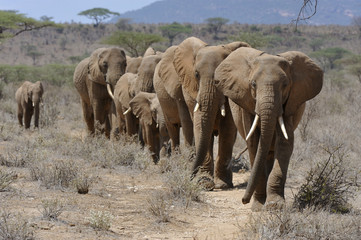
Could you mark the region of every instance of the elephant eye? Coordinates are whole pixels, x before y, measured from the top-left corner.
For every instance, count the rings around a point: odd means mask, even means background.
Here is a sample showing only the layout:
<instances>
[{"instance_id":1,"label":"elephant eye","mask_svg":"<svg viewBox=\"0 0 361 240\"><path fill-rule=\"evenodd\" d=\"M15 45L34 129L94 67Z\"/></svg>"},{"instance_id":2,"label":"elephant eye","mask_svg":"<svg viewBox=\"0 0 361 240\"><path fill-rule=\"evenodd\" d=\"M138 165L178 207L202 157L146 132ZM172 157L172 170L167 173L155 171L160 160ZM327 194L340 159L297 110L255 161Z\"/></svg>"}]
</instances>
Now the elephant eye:
<instances>
[{"instance_id":1,"label":"elephant eye","mask_svg":"<svg viewBox=\"0 0 361 240\"><path fill-rule=\"evenodd\" d=\"M198 79L200 78L199 72L197 71L195 71L195 78Z\"/></svg>"},{"instance_id":2,"label":"elephant eye","mask_svg":"<svg viewBox=\"0 0 361 240\"><path fill-rule=\"evenodd\" d=\"M251 86L254 90L256 87L256 82L255 81L251 81Z\"/></svg>"},{"instance_id":3,"label":"elephant eye","mask_svg":"<svg viewBox=\"0 0 361 240\"><path fill-rule=\"evenodd\" d=\"M103 67L106 68L108 67L108 63L107 62L103 62Z\"/></svg>"}]
</instances>

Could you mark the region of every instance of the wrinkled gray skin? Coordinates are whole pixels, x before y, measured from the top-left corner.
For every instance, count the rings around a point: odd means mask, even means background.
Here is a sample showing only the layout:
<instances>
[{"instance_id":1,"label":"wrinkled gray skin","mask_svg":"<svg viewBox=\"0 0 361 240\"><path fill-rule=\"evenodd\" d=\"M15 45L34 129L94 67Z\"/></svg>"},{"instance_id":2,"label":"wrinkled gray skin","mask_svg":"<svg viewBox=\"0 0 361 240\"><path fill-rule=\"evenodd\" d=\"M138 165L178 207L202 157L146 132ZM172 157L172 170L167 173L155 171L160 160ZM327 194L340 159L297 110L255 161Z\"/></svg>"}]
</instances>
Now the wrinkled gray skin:
<instances>
[{"instance_id":1,"label":"wrinkled gray skin","mask_svg":"<svg viewBox=\"0 0 361 240\"><path fill-rule=\"evenodd\" d=\"M153 162L157 163L160 157L166 156L168 152L168 145L169 137L166 126L162 109L160 105L156 93L139 92L129 103L133 113L139 120L140 125L142 130L143 137L145 145L149 147L149 149L152 153Z\"/></svg>"},{"instance_id":2,"label":"wrinkled gray skin","mask_svg":"<svg viewBox=\"0 0 361 240\"><path fill-rule=\"evenodd\" d=\"M302 116L307 101L315 97L321 90L323 82L323 71L310 58L301 52L294 51L286 52L275 56L252 48L240 48L230 54L218 67L215 72L215 82L216 89L230 99L233 117L238 130L244 139L249 133L255 116L259 116L254 133L247 138L247 145L252 169L245 194L242 200L244 204L248 203L253 195L253 202L252 209L257 211L262 208L264 204L271 208L282 206L284 202L284 190L289 162L293 151L294 139L294 132ZM282 125L281 117L284 123L284 131Z\"/></svg>"},{"instance_id":3,"label":"wrinkled gray skin","mask_svg":"<svg viewBox=\"0 0 361 240\"><path fill-rule=\"evenodd\" d=\"M88 130L91 135L95 133L104 133L109 139L111 128L109 114L111 113L112 99L107 90L107 84L109 84L112 90L121 76L125 73L126 65L126 57L124 51L118 48L101 48L94 51L91 56L81 61L77 66L74 73L73 79L75 87L80 95L84 119L87 125ZM113 111L115 111L115 107L113 107Z\"/></svg>"},{"instance_id":4,"label":"wrinkled gray skin","mask_svg":"<svg viewBox=\"0 0 361 240\"><path fill-rule=\"evenodd\" d=\"M26 80L19 88L16 92L15 97L18 106L17 113L19 123L22 127L24 118L24 124L26 129L30 127L31 119L34 113L34 124L35 128L39 127L40 103L42 101L42 97L44 90L41 82L39 81L32 83Z\"/></svg>"}]
</instances>

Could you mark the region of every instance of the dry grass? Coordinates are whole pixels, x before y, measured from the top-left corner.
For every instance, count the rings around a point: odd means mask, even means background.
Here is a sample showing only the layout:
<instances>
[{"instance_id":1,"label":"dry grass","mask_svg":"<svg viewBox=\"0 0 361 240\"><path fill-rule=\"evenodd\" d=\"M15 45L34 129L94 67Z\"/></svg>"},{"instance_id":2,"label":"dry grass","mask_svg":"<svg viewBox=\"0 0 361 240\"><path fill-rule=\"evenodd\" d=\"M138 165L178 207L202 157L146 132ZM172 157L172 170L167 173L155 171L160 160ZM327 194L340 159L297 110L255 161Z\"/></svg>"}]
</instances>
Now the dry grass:
<instances>
[{"instance_id":1,"label":"dry grass","mask_svg":"<svg viewBox=\"0 0 361 240\"><path fill-rule=\"evenodd\" d=\"M244 229L244 226L240 226L244 234L243 237L247 239L260 239L264 240L269 239L280 239L284 240L289 239L328 239L332 240L341 239L359 239L361 226L361 215L358 213L352 213L345 215L330 214L324 211L316 211L310 208L306 209L302 212L294 211L294 209L289 207L283 208L285 209L274 211L257 213L250 215L248 223Z\"/></svg>"}]
</instances>

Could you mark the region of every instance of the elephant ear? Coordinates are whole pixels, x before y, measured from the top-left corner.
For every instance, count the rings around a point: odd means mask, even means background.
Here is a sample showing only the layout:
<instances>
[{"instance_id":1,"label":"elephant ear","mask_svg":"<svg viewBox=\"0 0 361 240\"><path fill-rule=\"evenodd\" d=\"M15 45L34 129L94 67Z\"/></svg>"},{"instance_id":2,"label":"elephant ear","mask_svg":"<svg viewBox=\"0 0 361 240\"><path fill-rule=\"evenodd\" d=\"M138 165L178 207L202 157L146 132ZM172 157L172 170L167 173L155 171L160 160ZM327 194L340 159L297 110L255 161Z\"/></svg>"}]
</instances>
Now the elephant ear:
<instances>
[{"instance_id":1,"label":"elephant ear","mask_svg":"<svg viewBox=\"0 0 361 240\"><path fill-rule=\"evenodd\" d=\"M169 48L168 48L163 55L163 57L159 64L158 72L158 76L159 76L163 84L166 91L171 97L175 99L182 95L182 86L178 75L174 67L173 62L175 50L178 46L173 46Z\"/></svg>"},{"instance_id":2,"label":"elephant ear","mask_svg":"<svg viewBox=\"0 0 361 240\"><path fill-rule=\"evenodd\" d=\"M99 64L99 62L102 56L106 53L107 49L108 48L99 48L94 51L89 58L88 69L88 75L89 79L93 81L101 84L106 85L104 74L101 70Z\"/></svg>"},{"instance_id":3,"label":"elephant ear","mask_svg":"<svg viewBox=\"0 0 361 240\"><path fill-rule=\"evenodd\" d=\"M220 91L227 97L240 106L249 112L254 112L255 108L255 103L251 94L250 82L250 78L251 70L254 59L262 53L261 51L252 48L244 47L246 48L241 47L232 52L226 59L222 61L220 65L216 68L215 73L215 82L216 88Z\"/></svg>"},{"instance_id":4,"label":"elephant ear","mask_svg":"<svg viewBox=\"0 0 361 240\"><path fill-rule=\"evenodd\" d=\"M189 94L193 99L196 99L198 91L199 85L198 87L198 82L195 76L194 67L195 58L199 50L207 45L207 44L199 39L194 37L191 37L184 40L175 50L173 62L174 67L179 77L183 87Z\"/></svg>"},{"instance_id":5,"label":"elephant ear","mask_svg":"<svg viewBox=\"0 0 361 240\"><path fill-rule=\"evenodd\" d=\"M143 56L144 57L152 55L155 55L156 54L155 50L151 47L148 47L145 52Z\"/></svg>"},{"instance_id":6,"label":"elephant ear","mask_svg":"<svg viewBox=\"0 0 361 240\"><path fill-rule=\"evenodd\" d=\"M144 124L151 125L153 120L151 110L151 102L152 96L156 93L139 92L129 103L130 106L134 115L141 120Z\"/></svg>"},{"instance_id":7,"label":"elephant ear","mask_svg":"<svg viewBox=\"0 0 361 240\"><path fill-rule=\"evenodd\" d=\"M289 116L293 115L300 106L307 101L313 98L321 91L323 83L323 72L321 68L310 58L302 52L294 51L290 51L278 55L282 57L291 62L291 73L292 84L290 92L285 108L285 115Z\"/></svg>"}]
</instances>

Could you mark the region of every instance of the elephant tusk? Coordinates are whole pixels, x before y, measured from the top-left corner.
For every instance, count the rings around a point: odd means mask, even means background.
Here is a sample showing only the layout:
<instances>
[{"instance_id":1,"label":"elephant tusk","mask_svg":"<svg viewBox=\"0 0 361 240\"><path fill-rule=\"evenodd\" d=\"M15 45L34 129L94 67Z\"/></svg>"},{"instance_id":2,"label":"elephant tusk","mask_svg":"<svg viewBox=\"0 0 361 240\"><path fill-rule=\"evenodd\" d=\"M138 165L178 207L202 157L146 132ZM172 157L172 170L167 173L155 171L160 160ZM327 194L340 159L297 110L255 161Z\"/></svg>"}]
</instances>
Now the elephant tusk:
<instances>
[{"instance_id":1,"label":"elephant tusk","mask_svg":"<svg viewBox=\"0 0 361 240\"><path fill-rule=\"evenodd\" d=\"M278 119L279 124L281 128L283 134L286 140L287 139L288 141L288 137L287 133L283 119L283 118L281 115Z\"/></svg>"},{"instance_id":2,"label":"elephant tusk","mask_svg":"<svg viewBox=\"0 0 361 240\"><path fill-rule=\"evenodd\" d=\"M157 122L156 127L157 128L159 128L159 124Z\"/></svg>"},{"instance_id":3,"label":"elephant tusk","mask_svg":"<svg viewBox=\"0 0 361 240\"><path fill-rule=\"evenodd\" d=\"M131 107L129 107L124 113L123 111L123 115L124 115L128 114L131 110Z\"/></svg>"},{"instance_id":4,"label":"elephant tusk","mask_svg":"<svg viewBox=\"0 0 361 240\"><path fill-rule=\"evenodd\" d=\"M107 84L107 90L110 97L114 100L114 96L111 90L110 84L108 82Z\"/></svg>"},{"instance_id":5,"label":"elephant tusk","mask_svg":"<svg viewBox=\"0 0 361 240\"><path fill-rule=\"evenodd\" d=\"M194 111L195 113L199 108L199 103L197 102L195 106Z\"/></svg>"},{"instance_id":6,"label":"elephant tusk","mask_svg":"<svg viewBox=\"0 0 361 240\"><path fill-rule=\"evenodd\" d=\"M224 104L222 104L221 109L221 114L224 118L226 114L225 110L225 108Z\"/></svg>"},{"instance_id":7,"label":"elephant tusk","mask_svg":"<svg viewBox=\"0 0 361 240\"><path fill-rule=\"evenodd\" d=\"M250 136L254 133L255 130L259 120L259 116L256 114L251 128L249 133L248 134L246 138L246 142L248 140Z\"/></svg>"}]
</instances>

